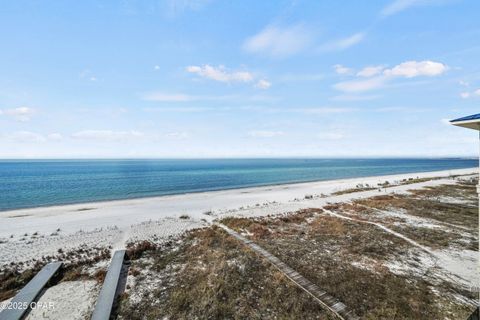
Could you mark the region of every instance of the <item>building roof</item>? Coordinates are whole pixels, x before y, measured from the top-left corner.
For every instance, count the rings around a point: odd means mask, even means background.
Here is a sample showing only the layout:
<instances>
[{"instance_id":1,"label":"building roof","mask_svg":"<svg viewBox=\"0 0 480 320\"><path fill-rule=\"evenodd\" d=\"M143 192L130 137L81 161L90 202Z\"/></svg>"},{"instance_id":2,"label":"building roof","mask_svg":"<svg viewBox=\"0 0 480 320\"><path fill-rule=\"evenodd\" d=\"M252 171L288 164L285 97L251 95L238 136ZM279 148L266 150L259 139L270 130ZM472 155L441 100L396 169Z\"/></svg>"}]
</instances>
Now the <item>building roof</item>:
<instances>
[{"instance_id":1,"label":"building roof","mask_svg":"<svg viewBox=\"0 0 480 320\"><path fill-rule=\"evenodd\" d=\"M480 132L480 113L476 114L459 118L457 119L451 120L450 123L454 125L472 129L479 130Z\"/></svg>"}]
</instances>

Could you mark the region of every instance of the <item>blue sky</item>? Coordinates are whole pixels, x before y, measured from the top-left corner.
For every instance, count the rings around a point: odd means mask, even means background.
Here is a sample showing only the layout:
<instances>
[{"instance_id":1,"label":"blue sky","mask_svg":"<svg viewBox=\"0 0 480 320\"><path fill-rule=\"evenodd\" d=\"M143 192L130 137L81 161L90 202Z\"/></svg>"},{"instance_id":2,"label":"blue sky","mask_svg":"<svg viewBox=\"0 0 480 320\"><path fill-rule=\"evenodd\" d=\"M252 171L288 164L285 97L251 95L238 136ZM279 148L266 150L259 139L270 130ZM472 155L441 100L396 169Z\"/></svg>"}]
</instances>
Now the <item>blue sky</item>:
<instances>
[{"instance_id":1,"label":"blue sky","mask_svg":"<svg viewBox=\"0 0 480 320\"><path fill-rule=\"evenodd\" d=\"M0 158L164 157L233 157L470 156L478 154L478 135L473 131L450 126L446 120L480 112L480 2L463 0L308 1L217 1L187 0L133 1L4 1L0 15Z\"/></svg>"}]
</instances>

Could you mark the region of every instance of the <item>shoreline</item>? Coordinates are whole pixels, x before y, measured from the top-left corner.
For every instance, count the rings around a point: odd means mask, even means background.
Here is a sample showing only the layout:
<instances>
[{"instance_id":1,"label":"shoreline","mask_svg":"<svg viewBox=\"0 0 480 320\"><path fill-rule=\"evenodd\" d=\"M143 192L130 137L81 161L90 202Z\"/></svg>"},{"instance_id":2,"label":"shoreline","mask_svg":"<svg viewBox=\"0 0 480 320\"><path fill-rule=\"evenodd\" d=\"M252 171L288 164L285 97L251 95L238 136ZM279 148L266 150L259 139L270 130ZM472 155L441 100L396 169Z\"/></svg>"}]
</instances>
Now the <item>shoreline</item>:
<instances>
[{"instance_id":1,"label":"shoreline","mask_svg":"<svg viewBox=\"0 0 480 320\"><path fill-rule=\"evenodd\" d=\"M333 179L291 182L285 183L262 184L254 186L236 187L222 189L218 189L177 193L149 196L143 196L128 198L100 200L96 201L78 202L62 204L48 205L44 205L33 207L16 208L14 209L0 210L0 219L3 214L18 212L33 211L45 209L52 209L72 207L73 211L76 206L99 205L113 203L125 203L137 201L159 199L169 197L184 196L200 194L216 193L233 191L248 190L255 191L255 189L272 188L279 188L293 186L310 185L312 184L334 182L342 182L346 183L360 179L372 179L376 178L389 179L396 178L397 181L401 176L410 177L414 175L419 178L440 177L454 175L476 170L478 171L478 167L470 167L472 168L453 169L434 171L423 171L417 172L382 175L360 176L358 177Z\"/></svg>"},{"instance_id":2,"label":"shoreline","mask_svg":"<svg viewBox=\"0 0 480 320\"><path fill-rule=\"evenodd\" d=\"M452 175L477 174L478 168L470 168L394 175L365 177L279 185L193 193L143 198L118 200L12 210L0 212L0 238L5 238L38 232L42 234L54 233L57 229L61 229L63 233L71 234L80 231L92 231L104 228L116 228L125 230L135 225L151 221L158 221L167 219L179 221L180 216L187 215L190 222L202 225L218 217L233 214L241 214L262 215L278 212L288 212L307 206L322 205L328 198L321 198L322 195L330 195L334 192L351 188L355 188L357 184L367 184L375 186L386 181L394 182L410 178L435 178L448 177ZM355 193L333 198L343 201L347 201L359 193ZM373 195L378 194L378 189L368 192L361 192L361 194ZM409 185L398 186L398 190L406 190L410 189ZM313 195L316 199L305 201L306 195Z\"/></svg>"},{"instance_id":3,"label":"shoreline","mask_svg":"<svg viewBox=\"0 0 480 320\"><path fill-rule=\"evenodd\" d=\"M60 248L64 252L85 248L97 248L122 249L130 242L149 241L161 243L180 235L188 230L210 226L214 220L229 217L257 217L288 214L302 209L320 208L331 203L344 202L390 193L405 193L409 190L445 184L455 184L457 180L450 175L462 175L469 176L478 175L478 168L472 168L394 175L366 177L346 179L237 189L135 199L24 209L0 212L0 266L5 266L13 261L26 263L24 267L33 261L43 256L56 256ZM359 184L374 186L376 189L340 194L334 192L355 188ZM433 178L425 181L420 180L410 184L395 184L403 179ZM390 186L386 188L377 185L389 180Z\"/></svg>"}]
</instances>

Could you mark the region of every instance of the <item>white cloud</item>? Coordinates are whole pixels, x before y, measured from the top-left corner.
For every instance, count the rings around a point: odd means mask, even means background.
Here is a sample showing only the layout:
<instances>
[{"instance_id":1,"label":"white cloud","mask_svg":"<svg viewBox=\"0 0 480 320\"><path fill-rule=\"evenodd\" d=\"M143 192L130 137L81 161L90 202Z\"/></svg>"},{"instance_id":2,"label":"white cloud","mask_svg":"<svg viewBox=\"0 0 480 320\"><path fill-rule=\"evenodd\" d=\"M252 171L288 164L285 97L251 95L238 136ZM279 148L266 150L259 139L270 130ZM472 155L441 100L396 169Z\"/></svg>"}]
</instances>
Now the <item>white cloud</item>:
<instances>
[{"instance_id":1,"label":"white cloud","mask_svg":"<svg viewBox=\"0 0 480 320\"><path fill-rule=\"evenodd\" d=\"M83 79L88 79L90 81L94 82L98 80L96 76L94 75L92 71L88 69L85 69L80 72L79 77Z\"/></svg>"},{"instance_id":2,"label":"white cloud","mask_svg":"<svg viewBox=\"0 0 480 320\"><path fill-rule=\"evenodd\" d=\"M193 73L205 78L221 82L249 82L253 81L254 77L250 72L244 71L229 72L224 66L213 67L207 64L203 66L189 66L185 68L187 72Z\"/></svg>"},{"instance_id":3,"label":"white cloud","mask_svg":"<svg viewBox=\"0 0 480 320\"><path fill-rule=\"evenodd\" d=\"M379 76L377 77L371 78L364 80L355 80L340 82L334 85L333 87L338 90L346 92L362 92L377 89L383 86L386 82L387 78L383 76Z\"/></svg>"},{"instance_id":4,"label":"white cloud","mask_svg":"<svg viewBox=\"0 0 480 320\"><path fill-rule=\"evenodd\" d=\"M346 74L350 74L354 71L352 69L344 66L340 64L337 64L333 66L334 69L337 74L341 74L342 75Z\"/></svg>"},{"instance_id":5,"label":"white cloud","mask_svg":"<svg viewBox=\"0 0 480 320\"><path fill-rule=\"evenodd\" d=\"M28 131L17 131L10 135L9 138L15 141L22 142L42 142L46 141L46 139L43 135L36 133Z\"/></svg>"},{"instance_id":6,"label":"white cloud","mask_svg":"<svg viewBox=\"0 0 480 320\"><path fill-rule=\"evenodd\" d=\"M426 60L424 61L407 61L397 65L390 69L385 69L382 74L363 80L351 80L337 83L333 87L338 90L346 92L361 92L368 91L380 88L390 81L397 77L412 78L420 76L426 76L431 77L440 75L447 71L448 67L443 63ZM378 73L380 70L366 69L369 68L377 68L375 67L367 67L360 71L363 75Z\"/></svg>"},{"instance_id":7,"label":"white cloud","mask_svg":"<svg viewBox=\"0 0 480 320\"><path fill-rule=\"evenodd\" d=\"M80 131L73 134L72 135L73 138L86 140L109 141L122 141L136 139L144 137L144 134L141 132L130 130L132 131L122 131L100 130L83 130L85 131Z\"/></svg>"},{"instance_id":8,"label":"white cloud","mask_svg":"<svg viewBox=\"0 0 480 320\"><path fill-rule=\"evenodd\" d=\"M46 135L34 132L23 130L25 131L17 131L10 134L7 134L3 136L6 138L12 141L24 143L36 143L50 141L58 141L62 139L62 138L61 134L57 133L46 134Z\"/></svg>"},{"instance_id":9,"label":"white cloud","mask_svg":"<svg viewBox=\"0 0 480 320\"><path fill-rule=\"evenodd\" d=\"M4 113L3 114L11 116L18 121L23 121L21 122L29 121L34 113L35 113L35 110L31 108L27 107L19 107L17 108L3 110L0 114Z\"/></svg>"},{"instance_id":10,"label":"white cloud","mask_svg":"<svg viewBox=\"0 0 480 320\"><path fill-rule=\"evenodd\" d=\"M264 79L260 79L256 84L255 87L256 87L260 89L266 89L270 88L271 84L270 82Z\"/></svg>"},{"instance_id":11,"label":"white cloud","mask_svg":"<svg viewBox=\"0 0 480 320\"><path fill-rule=\"evenodd\" d=\"M248 132L248 134L250 137L259 138L270 138L284 135L285 134L281 131L271 131L259 130L256 130Z\"/></svg>"},{"instance_id":12,"label":"white cloud","mask_svg":"<svg viewBox=\"0 0 480 320\"><path fill-rule=\"evenodd\" d=\"M383 8L380 14L384 17L390 16L398 13L413 7L420 6L435 5L439 5L447 3L453 1L445 0L395 0Z\"/></svg>"},{"instance_id":13,"label":"white cloud","mask_svg":"<svg viewBox=\"0 0 480 320\"><path fill-rule=\"evenodd\" d=\"M211 66L207 64L203 66L189 66L185 68L187 72L196 74L204 78L227 83L239 82L246 83L253 82L256 78L254 74L250 72L246 71L228 71L225 67L221 65L217 67ZM265 79L259 79L254 86L261 89L267 89L272 85L269 81ZM184 97L179 97L182 99Z\"/></svg>"},{"instance_id":14,"label":"white cloud","mask_svg":"<svg viewBox=\"0 0 480 320\"><path fill-rule=\"evenodd\" d=\"M466 92L468 91L462 92L460 94L461 98L465 99L473 97L480 97L480 88L471 92Z\"/></svg>"},{"instance_id":15,"label":"white cloud","mask_svg":"<svg viewBox=\"0 0 480 320\"><path fill-rule=\"evenodd\" d=\"M367 66L358 72L356 75L360 77L371 77L379 74L383 71L384 67L382 66Z\"/></svg>"},{"instance_id":16,"label":"white cloud","mask_svg":"<svg viewBox=\"0 0 480 320\"><path fill-rule=\"evenodd\" d=\"M339 51L344 50L357 44L361 42L365 37L365 33L361 32L352 35L348 37L329 42L319 47L320 52L321 51Z\"/></svg>"},{"instance_id":17,"label":"white cloud","mask_svg":"<svg viewBox=\"0 0 480 320\"><path fill-rule=\"evenodd\" d=\"M395 0L381 10L381 15L385 16L389 16L397 13L407 9L413 6L415 6L425 1L422 0Z\"/></svg>"},{"instance_id":18,"label":"white cloud","mask_svg":"<svg viewBox=\"0 0 480 320\"><path fill-rule=\"evenodd\" d=\"M268 26L257 34L249 38L244 42L243 47L244 50L251 53L258 53L280 58L291 56L305 49L311 43L311 37L308 31L302 25L293 25L295 26L284 27L284 28L273 26Z\"/></svg>"},{"instance_id":19,"label":"white cloud","mask_svg":"<svg viewBox=\"0 0 480 320\"><path fill-rule=\"evenodd\" d=\"M470 97L470 93L468 92L461 92L460 94L461 98L466 99Z\"/></svg>"},{"instance_id":20,"label":"white cloud","mask_svg":"<svg viewBox=\"0 0 480 320\"><path fill-rule=\"evenodd\" d=\"M159 70L160 68L160 66L159 65L155 65L154 68L154 70Z\"/></svg>"},{"instance_id":21,"label":"white cloud","mask_svg":"<svg viewBox=\"0 0 480 320\"><path fill-rule=\"evenodd\" d=\"M385 75L390 76L400 76L404 77L409 78L420 76L436 76L446 72L448 68L445 64L428 60L423 61L407 61L400 64L396 66L391 69L386 69L384 72Z\"/></svg>"}]
</instances>

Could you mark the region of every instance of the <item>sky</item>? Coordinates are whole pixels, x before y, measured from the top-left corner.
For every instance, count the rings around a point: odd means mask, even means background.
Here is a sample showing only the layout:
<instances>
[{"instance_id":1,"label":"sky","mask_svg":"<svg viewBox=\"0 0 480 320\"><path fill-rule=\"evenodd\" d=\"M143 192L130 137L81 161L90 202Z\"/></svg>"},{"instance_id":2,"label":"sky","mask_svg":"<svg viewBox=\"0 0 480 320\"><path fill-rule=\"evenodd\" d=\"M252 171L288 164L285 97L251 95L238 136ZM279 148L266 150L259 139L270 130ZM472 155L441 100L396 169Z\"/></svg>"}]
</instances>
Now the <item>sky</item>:
<instances>
[{"instance_id":1,"label":"sky","mask_svg":"<svg viewBox=\"0 0 480 320\"><path fill-rule=\"evenodd\" d=\"M480 0L280 1L150 0L126 1L18 1L3 1L0 13L0 158L190 158L257 157L419 157L474 156L478 155L478 132L449 125L448 120L480 112Z\"/></svg>"}]
</instances>

